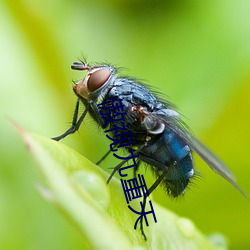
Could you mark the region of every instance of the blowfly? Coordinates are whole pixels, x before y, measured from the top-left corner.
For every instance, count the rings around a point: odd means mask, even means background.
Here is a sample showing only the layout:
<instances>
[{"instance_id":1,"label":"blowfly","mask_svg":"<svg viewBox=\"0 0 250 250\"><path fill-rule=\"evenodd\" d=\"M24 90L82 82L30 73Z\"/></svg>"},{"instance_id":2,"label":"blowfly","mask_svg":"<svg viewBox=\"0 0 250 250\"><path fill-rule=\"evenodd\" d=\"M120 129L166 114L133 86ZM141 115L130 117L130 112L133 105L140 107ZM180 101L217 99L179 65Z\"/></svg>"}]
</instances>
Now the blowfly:
<instances>
[{"instance_id":1,"label":"blowfly","mask_svg":"<svg viewBox=\"0 0 250 250\"><path fill-rule=\"evenodd\" d=\"M98 104L107 102L111 99L121 99L126 114L125 118L125 123L129 125L127 129L131 132L134 144L125 148L128 152L131 148L139 156L137 161L138 165L143 162L150 166L157 179L149 189L149 195L160 183L164 186L168 194L173 197L176 197L183 194L195 174L192 152L196 152L211 168L225 179L244 195L244 193L236 183L234 176L224 163L202 143L190 133L173 104L168 101L158 97L148 86L137 81L133 78L118 76L118 70L112 66L108 64L95 65L91 66L84 62L74 62L71 67L74 70L79 70L86 71L86 76L72 87L77 99L71 127L63 134L52 139L58 141L78 130L87 113L89 113L96 123L104 129L111 129L111 124L103 121L98 109ZM108 180L108 183L114 174L126 162L124 161L114 168ZM81 102L85 107L84 111L79 117L79 106ZM109 151L101 160L102 160L108 155Z\"/></svg>"}]
</instances>

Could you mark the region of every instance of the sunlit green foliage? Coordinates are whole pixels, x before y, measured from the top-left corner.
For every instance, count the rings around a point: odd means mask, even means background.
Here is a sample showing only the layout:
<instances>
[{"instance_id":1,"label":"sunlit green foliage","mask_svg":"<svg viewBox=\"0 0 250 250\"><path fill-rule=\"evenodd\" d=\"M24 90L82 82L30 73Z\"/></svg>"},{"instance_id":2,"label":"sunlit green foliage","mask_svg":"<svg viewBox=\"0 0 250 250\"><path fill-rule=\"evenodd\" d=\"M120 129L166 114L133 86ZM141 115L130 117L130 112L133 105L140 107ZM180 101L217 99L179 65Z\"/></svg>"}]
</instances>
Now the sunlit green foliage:
<instances>
[{"instance_id":1,"label":"sunlit green foliage","mask_svg":"<svg viewBox=\"0 0 250 250\"><path fill-rule=\"evenodd\" d=\"M71 81L82 77L82 73L69 70L71 63L79 57L86 56L89 62L107 61L118 66L126 67L121 73L144 79L167 96L177 105L195 134L216 152L230 167L237 177L240 185L249 196L249 161L248 156L250 136L249 128L250 92L250 19L249 14L250 2L246 0L196 1L189 0L169 1L124 0L88 1L1 1L0 6L0 64L1 68L0 83L0 139L0 249L79 249L84 243L84 238L56 210L39 195L35 186L42 181L19 136L8 120L9 116L27 130L42 134L49 138L63 132L68 128L72 115L75 99L71 89ZM197 168L203 177L196 179L184 197L176 201L169 199L160 187L154 194L154 200L181 216L190 218L203 233L219 232L227 236L231 249L250 249L249 233L250 209L249 202L220 177L212 172L201 160L195 158ZM95 163L106 151L109 142L91 120L87 118L79 132L61 142L73 148ZM108 172L116 163L113 156L101 165ZM147 181L153 180L148 170Z\"/></svg>"}]
</instances>

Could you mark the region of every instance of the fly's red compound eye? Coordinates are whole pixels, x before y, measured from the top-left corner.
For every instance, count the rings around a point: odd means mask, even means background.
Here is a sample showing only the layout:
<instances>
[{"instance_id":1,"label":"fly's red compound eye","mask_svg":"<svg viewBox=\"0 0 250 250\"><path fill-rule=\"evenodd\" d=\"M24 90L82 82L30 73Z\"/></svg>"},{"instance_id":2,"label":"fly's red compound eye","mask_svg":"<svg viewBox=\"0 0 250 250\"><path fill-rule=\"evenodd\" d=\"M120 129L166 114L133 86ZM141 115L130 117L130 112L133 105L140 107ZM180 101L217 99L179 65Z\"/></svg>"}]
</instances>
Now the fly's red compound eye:
<instances>
[{"instance_id":1,"label":"fly's red compound eye","mask_svg":"<svg viewBox=\"0 0 250 250\"><path fill-rule=\"evenodd\" d=\"M102 86L108 79L109 78L111 73L110 70L103 68L104 69L100 69L90 74L87 84L88 89L91 93L92 92L96 90Z\"/></svg>"}]
</instances>

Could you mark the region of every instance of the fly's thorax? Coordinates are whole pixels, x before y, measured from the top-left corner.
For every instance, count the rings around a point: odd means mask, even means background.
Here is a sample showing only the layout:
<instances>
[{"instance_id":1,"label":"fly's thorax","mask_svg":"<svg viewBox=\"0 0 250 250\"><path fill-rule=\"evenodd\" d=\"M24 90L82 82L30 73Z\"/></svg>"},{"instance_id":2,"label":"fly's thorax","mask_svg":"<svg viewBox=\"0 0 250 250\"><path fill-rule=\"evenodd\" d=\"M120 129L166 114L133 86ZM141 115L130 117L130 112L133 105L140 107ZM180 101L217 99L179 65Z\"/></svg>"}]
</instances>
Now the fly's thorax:
<instances>
[{"instance_id":1,"label":"fly's thorax","mask_svg":"<svg viewBox=\"0 0 250 250\"><path fill-rule=\"evenodd\" d=\"M96 100L97 102L102 101L104 97L107 92L108 88L115 80L117 76L114 68L108 65L104 65L102 66L91 67L85 66L86 67L82 70L88 70L87 74L86 75L83 79L76 83L73 89L76 95L82 99L89 100Z\"/></svg>"}]
</instances>

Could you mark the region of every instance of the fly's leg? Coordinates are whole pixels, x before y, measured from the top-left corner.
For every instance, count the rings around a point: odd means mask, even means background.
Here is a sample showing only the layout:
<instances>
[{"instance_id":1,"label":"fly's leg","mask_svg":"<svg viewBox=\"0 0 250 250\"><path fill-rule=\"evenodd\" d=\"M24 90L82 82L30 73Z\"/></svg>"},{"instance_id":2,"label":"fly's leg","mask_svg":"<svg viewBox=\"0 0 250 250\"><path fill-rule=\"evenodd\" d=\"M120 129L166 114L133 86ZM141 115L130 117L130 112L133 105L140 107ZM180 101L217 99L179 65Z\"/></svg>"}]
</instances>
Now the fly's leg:
<instances>
[{"instance_id":1,"label":"fly's leg","mask_svg":"<svg viewBox=\"0 0 250 250\"><path fill-rule=\"evenodd\" d=\"M115 167L109 177L107 181L107 184L109 184L109 183L116 172L130 159L125 159L127 160L124 160Z\"/></svg>"},{"instance_id":2,"label":"fly's leg","mask_svg":"<svg viewBox=\"0 0 250 250\"><path fill-rule=\"evenodd\" d=\"M102 161L106 159L106 158L111 152L111 150L110 150L95 164L98 165L99 165ZM114 148L117 148L117 145L115 145Z\"/></svg>"},{"instance_id":3,"label":"fly's leg","mask_svg":"<svg viewBox=\"0 0 250 250\"><path fill-rule=\"evenodd\" d=\"M109 150L96 164L97 165L98 165L110 154L111 150Z\"/></svg>"},{"instance_id":4,"label":"fly's leg","mask_svg":"<svg viewBox=\"0 0 250 250\"><path fill-rule=\"evenodd\" d=\"M101 125L102 128L104 129L107 125L106 123L105 125L105 120L101 117L100 112L96 103L92 100L90 100L89 103L90 107L91 105L91 110L94 114L93 115L95 118L98 124Z\"/></svg>"},{"instance_id":5,"label":"fly's leg","mask_svg":"<svg viewBox=\"0 0 250 250\"><path fill-rule=\"evenodd\" d=\"M78 119L79 108L80 100L78 99L76 103L71 127L64 133L61 135L57 137L51 138L54 140L58 141L64 138L70 134L75 133L79 128L86 115L90 108L91 108L94 113L98 123L103 127L101 128L105 128L105 124L99 113L98 107L94 101L90 101L87 105L86 108L80 117L78 121L77 119Z\"/></svg>"},{"instance_id":6,"label":"fly's leg","mask_svg":"<svg viewBox=\"0 0 250 250\"><path fill-rule=\"evenodd\" d=\"M126 159L124 160L115 167L109 177L107 181L107 184L109 184L109 183L116 172L130 159ZM146 146L146 143L144 144L137 149L137 150L133 153L136 154ZM134 168L138 169L137 166Z\"/></svg>"},{"instance_id":7,"label":"fly's leg","mask_svg":"<svg viewBox=\"0 0 250 250\"><path fill-rule=\"evenodd\" d=\"M146 204L146 200L149 195L155 190L162 181L166 175L168 170L168 168L165 169L165 170L158 178L148 190L148 194L146 197L144 194L143 199L143 211L141 211L141 214L144 210L145 212ZM109 177L107 181L107 185L110 182L114 175L128 160L127 158L126 160L124 160L115 167ZM145 241L147 240L147 238L143 228L143 215L140 220L140 229ZM141 163L140 159L139 161L138 159L137 164L134 169L134 178L136 175L136 173ZM134 152L135 154L141 151L146 145L146 143L145 143ZM108 151L105 155L99 162L105 158L111 151Z\"/></svg>"},{"instance_id":8,"label":"fly's leg","mask_svg":"<svg viewBox=\"0 0 250 250\"><path fill-rule=\"evenodd\" d=\"M77 118L78 120L79 104L79 98L76 103L71 127L64 133L62 135L52 138L54 140L58 141L64 138L70 134L75 133L79 128L89 109L89 105L87 106L85 110L80 117L78 121Z\"/></svg>"},{"instance_id":9,"label":"fly's leg","mask_svg":"<svg viewBox=\"0 0 250 250\"><path fill-rule=\"evenodd\" d=\"M146 204L146 200L149 195L155 190L162 181L166 175L167 173L167 171L164 171L153 184L148 190L148 194L146 197L144 194L143 199L143 211L141 211L141 214L144 210L145 212ZM145 241L147 240L147 238L143 228L143 215L140 220L140 229Z\"/></svg>"},{"instance_id":10,"label":"fly's leg","mask_svg":"<svg viewBox=\"0 0 250 250\"><path fill-rule=\"evenodd\" d=\"M136 178L137 172L141 163L141 161L139 160L137 160L136 165L134 168L134 173L133 174L134 178Z\"/></svg>"}]
</instances>

